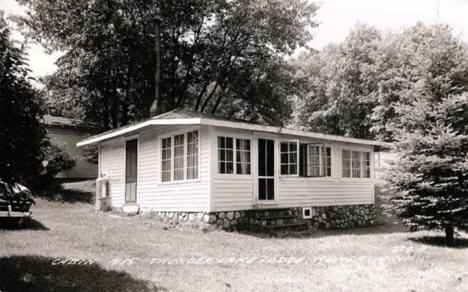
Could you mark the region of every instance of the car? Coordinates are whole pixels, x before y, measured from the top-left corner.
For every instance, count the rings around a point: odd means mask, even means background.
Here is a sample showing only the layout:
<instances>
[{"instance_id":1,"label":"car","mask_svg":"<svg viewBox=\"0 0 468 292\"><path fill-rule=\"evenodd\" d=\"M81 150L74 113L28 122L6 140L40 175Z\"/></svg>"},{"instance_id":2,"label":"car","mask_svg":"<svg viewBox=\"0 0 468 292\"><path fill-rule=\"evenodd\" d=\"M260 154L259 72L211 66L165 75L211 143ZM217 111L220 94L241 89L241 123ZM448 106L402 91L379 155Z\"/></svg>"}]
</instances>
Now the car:
<instances>
[{"instance_id":1,"label":"car","mask_svg":"<svg viewBox=\"0 0 468 292\"><path fill-rule=\"evenodd\" d=\"M31 206L36 203L35 202L32 197L32 194L28 188L20 184L16 183L13 184L0 180L0 222L1 224L21 226L25 218L29 218L32 214L30 210Z\"/></svg>"}]
</instances>

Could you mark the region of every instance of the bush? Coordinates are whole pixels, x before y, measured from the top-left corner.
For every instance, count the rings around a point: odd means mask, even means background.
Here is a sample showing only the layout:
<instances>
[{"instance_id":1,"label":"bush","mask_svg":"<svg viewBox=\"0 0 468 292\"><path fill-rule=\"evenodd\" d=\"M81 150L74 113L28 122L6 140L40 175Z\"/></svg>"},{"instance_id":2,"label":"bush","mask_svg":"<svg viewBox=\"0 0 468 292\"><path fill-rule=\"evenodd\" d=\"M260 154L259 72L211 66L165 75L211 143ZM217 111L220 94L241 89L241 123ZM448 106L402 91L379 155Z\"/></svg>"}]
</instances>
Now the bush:
<instances>
[{"instance_id":1,"label":"bush","mask_svg":"<svg viewBox=\"0 0 468 292\"><path fill-rule=\"evenodd\" d=\"M44 189L50 186L54 178L59 172L69 170L73 168L76 164L74 159L64 150L59 146L53 144L49 144L49 146L45 150L45 155L43 163L43 169L39 179L34 187L38 189Z\"/></svg>"}]
</instances>

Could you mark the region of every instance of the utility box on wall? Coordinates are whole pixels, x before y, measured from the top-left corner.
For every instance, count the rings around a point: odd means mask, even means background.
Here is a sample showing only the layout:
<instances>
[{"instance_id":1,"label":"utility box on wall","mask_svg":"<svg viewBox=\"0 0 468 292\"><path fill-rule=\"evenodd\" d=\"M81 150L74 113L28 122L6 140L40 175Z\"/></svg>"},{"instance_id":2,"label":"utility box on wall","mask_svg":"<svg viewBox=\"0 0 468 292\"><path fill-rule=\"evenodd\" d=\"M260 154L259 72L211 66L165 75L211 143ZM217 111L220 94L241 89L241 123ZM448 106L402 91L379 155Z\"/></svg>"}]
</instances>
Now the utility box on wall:
<instances>
[{"instance_id":1,"label":"utility box on wall","mask_svg":"<svg viewBox=\"0 0 468 292\"><path fill-rule=\"evenodd\" d=\"M109 195L109 190L108 186L109 182L107 178L101 177L99 177L96 181L96 202L95 209L98 210L105 211L109 211L111 208L111 198Z\"/></svg>"}]
</instances>

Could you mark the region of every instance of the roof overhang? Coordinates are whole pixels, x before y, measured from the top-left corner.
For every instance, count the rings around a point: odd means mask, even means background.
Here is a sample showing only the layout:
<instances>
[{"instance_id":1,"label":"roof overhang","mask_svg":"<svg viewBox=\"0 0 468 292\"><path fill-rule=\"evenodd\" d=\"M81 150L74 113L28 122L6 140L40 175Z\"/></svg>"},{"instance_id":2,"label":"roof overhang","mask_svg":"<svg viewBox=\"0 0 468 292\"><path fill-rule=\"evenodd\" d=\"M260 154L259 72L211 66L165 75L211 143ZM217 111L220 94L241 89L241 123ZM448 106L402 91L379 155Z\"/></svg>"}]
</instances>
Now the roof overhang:
<instances>
[{"instance_id":1,"label":"roof overhang","mask_svg":"<svg viewBox=\"0 0 468 292\"><path fill-rule=\"evenodd\" d=\"M157 119L149 120L133 125L122 128L106 133L107 132L79 141L77 144L78 147L94 144L113 138L127 134L150 126L163 125L205 125L223 127L257 131L275 133L313 138L333 141L368 145L385 147L389 147L388 143L364 139L355 138L333 135L304 131L286 128L246 123L204 118L185 118L181 119Z\"/></svg>"}]
</instances>

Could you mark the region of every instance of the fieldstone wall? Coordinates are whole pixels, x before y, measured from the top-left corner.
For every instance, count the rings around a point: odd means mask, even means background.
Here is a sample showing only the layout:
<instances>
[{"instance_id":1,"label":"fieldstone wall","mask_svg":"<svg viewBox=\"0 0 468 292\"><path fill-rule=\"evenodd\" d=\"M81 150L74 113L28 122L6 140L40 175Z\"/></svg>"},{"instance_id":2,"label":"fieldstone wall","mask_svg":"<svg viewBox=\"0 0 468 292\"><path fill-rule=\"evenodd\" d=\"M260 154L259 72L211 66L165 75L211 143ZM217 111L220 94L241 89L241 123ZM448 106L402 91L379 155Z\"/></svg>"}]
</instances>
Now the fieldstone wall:
<instances>
[{"instance_id":1,"label":"fieldstone wall","mask_svg":"<svg viewBox=\"0 0 468 292\"><path fill-rule=\"evenodd\" d=\"M374 204L368 204L364 205L352 205L336 206L316 207L312 207L312 219L301 219L308 223L310 229L344 229L356 227L373 226L376 220L376 216L374 212ZM300 212L302 218L303 208L296 208L296 212Z\"/></svg>"},{"instance_id":2,"label":"fieldstone wall","mask_svg":"<svg viewBox=\"0 0 468 292\"><path fill-rule=\"evenodd\" d=\"M342 229L374 225L376 217L374 213L374 205L368 204L366 205L349 205L339 206L311 207L311 212L312 218L308 219L303 218L303 207L276 209L258 209L239 211L213 212L151 212L152 214L165 220L201 224L206 224L229 231L247 229L254 229L276 228L291 228L295 226L302 226L310 230Z\"/></svg>"},{"instance_id":3,"label":"fieldstone wall","mask_svg":"<svg viewBox=\"0 0 468 292\"><path fill-rule=\"evenodd\" d=\"M152 214L170 221L178 221L182 223L201 223L211 225L216 227L220 229L228 230L230 231L244 228L246 224L246 211L228 211L226 212L153 212Z\"/></svg>"}]
</instances>

